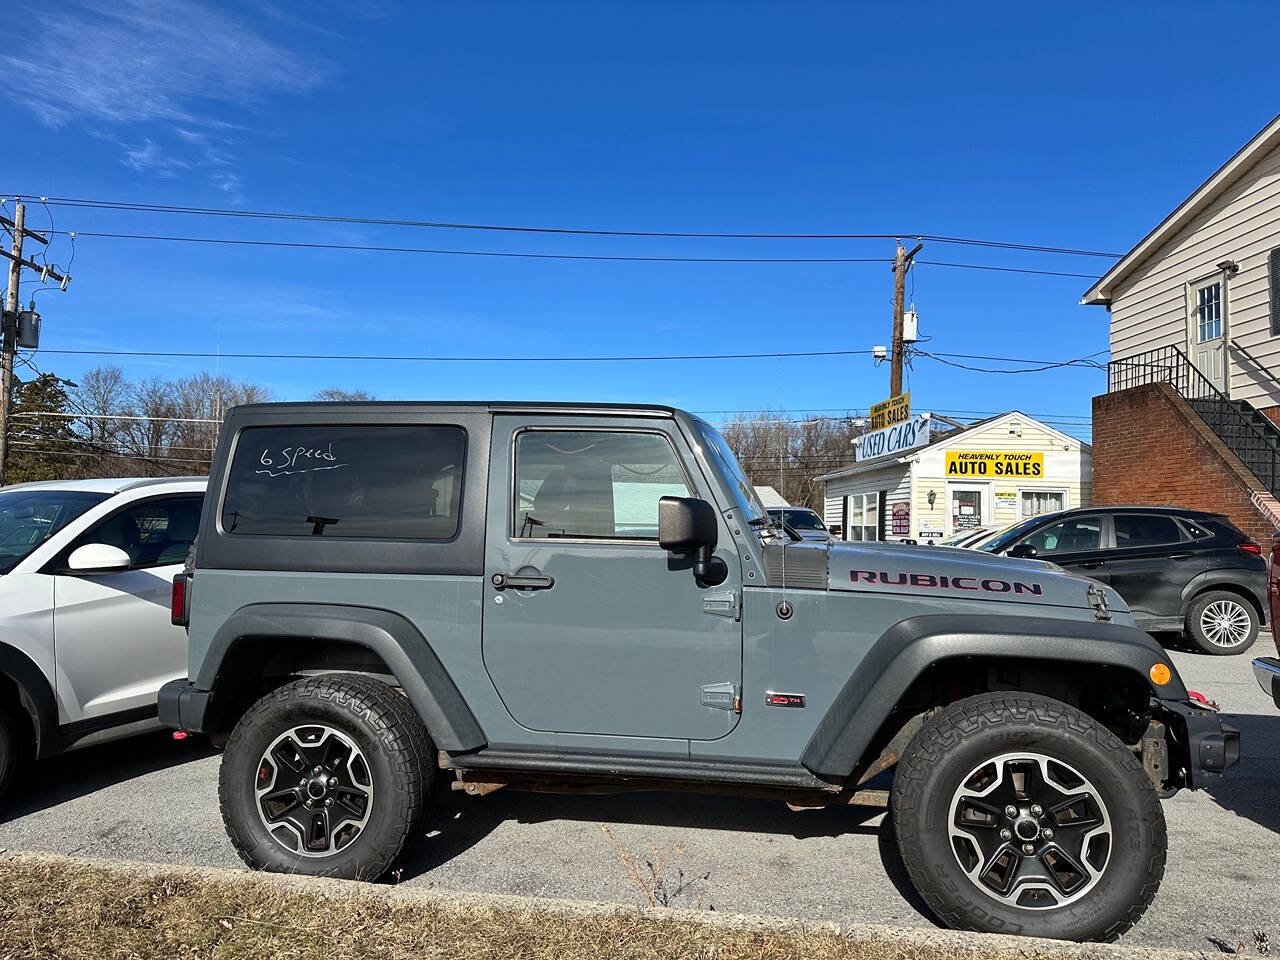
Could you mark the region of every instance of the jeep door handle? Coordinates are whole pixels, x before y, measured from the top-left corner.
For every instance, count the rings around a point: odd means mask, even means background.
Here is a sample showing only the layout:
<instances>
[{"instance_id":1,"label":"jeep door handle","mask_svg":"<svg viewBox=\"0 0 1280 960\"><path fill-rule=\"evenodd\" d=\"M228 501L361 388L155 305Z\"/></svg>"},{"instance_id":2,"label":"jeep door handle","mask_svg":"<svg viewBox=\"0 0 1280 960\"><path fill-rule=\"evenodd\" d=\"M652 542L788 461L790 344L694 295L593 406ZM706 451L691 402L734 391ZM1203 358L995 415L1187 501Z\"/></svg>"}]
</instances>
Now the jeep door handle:
<instances>
[{"instance_id":1,"label":"jeep door handle","mask_svg":"<svg viewBox=\"0 0 1280 960\"><path fill-rule=\"evenodd\" d=\"M495 590L501 591L508 588L526 590L534 590L549 589L554 586L554 579L549 576L521 576L498 573L494 573L491 578L491 583Z\"/></svg>"},{"instance_id":2,"label":"jeep door handle","mask_svg":"<svg viewBox=\"0 0 1280 960\"><path fill-rule=\"evenodd\" d=\"M1191 559L1196 555L1191 552L1181 552L1177 553L1169 554L1168 558L1172 560L1184 560Z\"/></svg>"},{"instance_id":3,"label":"jeep door handle","mask_svg":"<svg viewBox=\"0 0 1280 960\"><path fill-rule=\"evenodd\" d=\"M1084 561L1079 563L1078 566L1083 569L1092 569L1100 567L1106 562L1101 560L1097 560L1095 561Z\"/></svg>"}]
</instances>

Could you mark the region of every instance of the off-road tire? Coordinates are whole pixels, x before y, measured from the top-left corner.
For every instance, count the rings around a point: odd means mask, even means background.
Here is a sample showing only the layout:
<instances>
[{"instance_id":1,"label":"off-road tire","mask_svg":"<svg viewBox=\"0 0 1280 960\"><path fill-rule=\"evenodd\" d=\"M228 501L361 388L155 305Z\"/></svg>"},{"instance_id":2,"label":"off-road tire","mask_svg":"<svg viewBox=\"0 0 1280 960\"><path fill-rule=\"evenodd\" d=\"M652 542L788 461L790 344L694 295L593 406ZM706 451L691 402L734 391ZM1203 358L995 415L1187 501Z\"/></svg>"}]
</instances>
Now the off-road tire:
<instances>
[{"instance_id":1,"label":"off-road tire","mask_svg":"<svg viewBox=\"0 0 1280 960\"><path fill-rule=\"evenodd\" d=\"M331 674L301 679L276 689L256 702L240 719L228 739L220 767L219 784L220 807L227 834L242 860L254 869L375 881L396 861L423 815L431 796L434 748L422 721L408 700L388 684L359 674ZM322 724L343 734L357 746L365 758L374 791L367 823L348 845L325 856L305 856L287 849L272 836L259 813L254 787L265 749L282 733L307 724Z\"/></svg>"},{"instance_id":2,"label":"off-road tire","mask_svg":"<svg viewBox=\"0 0 1280 960\"><path fill-rule=\"evenodd\" d=\"M1113 940L1137 922L1152 901L1164 872L1167 840L1165 821L1155 790L1133 752L1112 733L1075 708L1050 698L1014 693L988 693L958 701L932 716L912 740L895 772L891 795L891 812L902 859L916 890L943 923L951 928L1079 940ZM1110 856L1100 878L1077 901L1041 911L1004 903L981 890L960 865L949 836L952 799L969 773L995 756L1031 752L1071 766L1094 785L1109 814L1112 828Z\"/></svg>"},{"instance_id":3,"label":"off-road tire","mask_svg":"<svg viewBox=\"0 0 1280 960\"><path fill-rule=\"evenodd\" d=\"M1255 641L1259 632L1260 624L1257 612L1248 601L1234 592L1217 590L1207 592L1195 598L1188 611L1185 623L1185 632L1200 653L1221 656L1237 655L1249 649ZM1223 605L1248 618L1247 636L1233 644L1225 645L1210 638L1205 629L1203 619L1205 612L1216 604Z\"/></svg>"}]
</instances>

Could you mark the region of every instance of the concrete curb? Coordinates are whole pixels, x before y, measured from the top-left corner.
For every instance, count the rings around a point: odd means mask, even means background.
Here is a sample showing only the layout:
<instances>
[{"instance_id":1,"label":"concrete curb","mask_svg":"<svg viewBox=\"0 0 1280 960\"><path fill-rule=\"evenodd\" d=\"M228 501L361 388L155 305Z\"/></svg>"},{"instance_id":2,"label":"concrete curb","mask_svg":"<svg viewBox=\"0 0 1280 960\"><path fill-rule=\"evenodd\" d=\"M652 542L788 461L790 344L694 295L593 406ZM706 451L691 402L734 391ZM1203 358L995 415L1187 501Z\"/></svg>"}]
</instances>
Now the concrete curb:
<instances>
[{"instance_id":1,"label":"concrete curb","mask_svg":"<svg viewBox=\"0 0 1280 960\"><path fill-rule=\"evenodd\" d=\"M569 917L616 917L696 924L715 929L784 933L791 931L828 932L857 942L892 942L897 945L937 950L956 957L983 956L1050 955L1072 960L1205 960L1203 952L1103 944L1083 944L1029 937L883 925L820 923L778 917L547 898L398 886L308 876L275 874L210 867L167 865L133 861L68 856L39 852L0 851L0 870L5 863L57 867L80 866L143 879L162 877L192 878L336 899L377 898L390 904L421 905L456 911L558 914Z\"/></svg>"}]
</instances>

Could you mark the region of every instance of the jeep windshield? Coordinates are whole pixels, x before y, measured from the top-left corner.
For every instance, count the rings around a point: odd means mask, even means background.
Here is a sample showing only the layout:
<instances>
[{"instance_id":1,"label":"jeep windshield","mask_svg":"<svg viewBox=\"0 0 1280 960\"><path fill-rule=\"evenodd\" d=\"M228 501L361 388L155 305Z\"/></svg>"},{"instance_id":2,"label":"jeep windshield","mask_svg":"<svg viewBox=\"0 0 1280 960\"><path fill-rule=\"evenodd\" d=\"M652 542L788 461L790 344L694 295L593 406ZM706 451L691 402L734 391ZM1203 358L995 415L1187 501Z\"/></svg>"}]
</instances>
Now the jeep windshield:
<instances>
[{"instance_id":1,"label":"jeep windshield","mask_svg":"<svg viewBox=\"0 0 1280 960\"><path fill-rule=\"evenodd\" d=\"M721 434L709 424L697 417L690 417L711 466L719 471L727 483L745 522L751 526L772 529L776 522L765 509L731 449Z\"/></svg>"},{"instance_id":2,"label":"jeep windshield","mask_svg":"<svg viewBox=\"0 0 1280 960\"><path fill-rule=\"evenodd\" d=\"M108 498L108 494L82 491L73 491L16 489L0 492L0 575L8 573L57 531L95 505Z\"/></svg>"}]
</instances>

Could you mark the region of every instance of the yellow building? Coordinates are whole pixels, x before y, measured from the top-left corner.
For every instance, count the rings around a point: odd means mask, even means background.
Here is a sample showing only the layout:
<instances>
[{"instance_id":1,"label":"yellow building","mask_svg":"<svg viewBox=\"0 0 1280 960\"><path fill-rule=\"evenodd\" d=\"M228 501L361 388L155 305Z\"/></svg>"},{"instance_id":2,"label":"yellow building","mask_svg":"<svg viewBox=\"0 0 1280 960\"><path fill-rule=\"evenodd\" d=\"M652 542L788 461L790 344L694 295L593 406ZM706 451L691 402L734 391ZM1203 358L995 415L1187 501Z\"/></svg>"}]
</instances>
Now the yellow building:
<instances>
[{"instance_id":1,"label":"yellow building","mask_svg":"<svg viewBox=\"0 0 1280 960\"><path fill-rule=\"evenodd\" d=\"M838 530L848 540L901 540L936 541L967 529L1002 527L1028 516L1091 504L1092 451L1089 445L1016 410L954 429L927 415L917 418L914 447L881 453L885 447L874 434L858 448L870 455L820 478L825 482L825 523Z\"/></svg>"}]
</instances>

